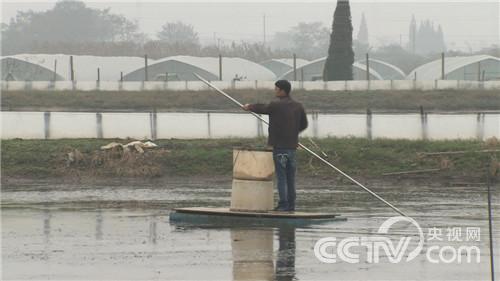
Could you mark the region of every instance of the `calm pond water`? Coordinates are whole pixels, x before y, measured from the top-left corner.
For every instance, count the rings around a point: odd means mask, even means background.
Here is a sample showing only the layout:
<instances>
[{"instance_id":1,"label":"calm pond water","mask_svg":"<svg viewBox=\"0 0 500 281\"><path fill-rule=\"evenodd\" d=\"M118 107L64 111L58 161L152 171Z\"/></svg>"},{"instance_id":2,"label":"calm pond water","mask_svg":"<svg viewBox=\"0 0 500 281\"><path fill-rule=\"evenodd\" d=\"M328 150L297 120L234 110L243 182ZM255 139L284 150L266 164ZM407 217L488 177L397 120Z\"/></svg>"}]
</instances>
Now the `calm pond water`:
<instances>
[{"instance_id":1,"label":"calm pond water","mask_svg":"<svg viewBox=\"0 0 500 281\"><path fill-rule=\"evenodd\" d=\"M366 261L366 250L359 248L360 262L352 263L337 259L337 263L322 263L314 255L314 245L320 238L335 237L339 241L348 237L375 237L380 224L395 213L354 186L329 186L327 181L307 181L301 178L298 205L300 210L341 213L347 221L300 227L235 227L211 225L170 224L168 217L172 208L190 206L229 206L231 180L192 180L144 183L72 184L56 184L48 182L20 182L3 184L2 192L2 279L54 279L65 280L80 279L204 280L490 280L488 240L486 186L459 187L402 186L368 185L393 204L408 212L421 226L426 239L422 252L413 260L392 264L383 254L377 264ZM431 246L457 248L462 244L476 246L480 249L479 262L453 262L435 264L429 261L425 253ZM494 238L496 242L496 269L500 269L500 252L498 245L500 238L500 201L499 186L495 186L493 199L494 211ZM447 228L461 228L461 239L465 241L466 227L480 227L480 241L459 242L447 240ZM415 229L406 225L395 225L390 231L391 240L406 235L416 238ZM442 229L442 241L431 240L427 233L431 228ZM449 248L444 257L449 261L453 258L453 252ZM412 239L408 247L414 249L419 239ZM439 259L438 252L433 252L430 258Z\"/></svg>"}]
</instances>

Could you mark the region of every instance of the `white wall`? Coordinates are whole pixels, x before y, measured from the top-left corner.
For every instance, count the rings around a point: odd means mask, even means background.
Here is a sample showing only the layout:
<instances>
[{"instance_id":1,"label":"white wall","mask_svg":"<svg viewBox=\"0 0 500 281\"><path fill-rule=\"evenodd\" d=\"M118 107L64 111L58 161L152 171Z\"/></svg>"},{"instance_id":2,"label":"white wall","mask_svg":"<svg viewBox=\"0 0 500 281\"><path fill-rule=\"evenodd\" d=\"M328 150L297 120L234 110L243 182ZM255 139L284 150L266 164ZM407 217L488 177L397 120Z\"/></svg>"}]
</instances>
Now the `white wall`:
<instances>
[{"instance_id":1,"label":"white wall","mask_svg":"<svg viewBox=\"0 0 500 281\"><path fill-rule=\"evenodd\" d=\"M260 127L256 118L246 113L152 113L148 112L136 113L100 113L101 118L97 117L98 113L88 112L16 112L4 111L0 114L2 127L1 134L1 139L25 138L23 139L98 138L101 134L103 138L121 138L150 139L156 134L156 138L162 139L171 138L180 138L184 139L205 138L254 137L267 135L267 127L264 123ZM492 137L500 138L500 113L480 114L426 114L426 122L422 122L422 116L418 114L319 114L315 113L308 115L309 126L302 135L321 138L330 137L365 137L397 139L484 139Z\"/></svg>"},{"instance_id":2,"label":"white wall","mask_svg":"<svg viewBox=\"0 0 500 281\"><path fill-rule=\"evenodd\" d=\"M461 89L500 89L500 81L487 81L483 82L473 81L451 80L419 81L405 80L373 80L371 81L331 81L327 82L321 81L292 81L292 89L319 90L339 91L372 90L408 90ZM170 82L148 81L143 82L129 81L122 82L114 81L102 81L99 83L92 81L75 81L77 82L65 81L50 82L42 81L38 82L12 81L0 81L0 86L1 90L55 90L59 91L66 90L93 91L97 90L106 91L118 91L116 90L129 91L170 90L181 91L188 90L192 91L207 90L208 86L200 81L174 81ZM233 89L265 89L270 90L274 89L274 81L213 81L214 85L222 90Z\"/></svg>"}]
</instances>

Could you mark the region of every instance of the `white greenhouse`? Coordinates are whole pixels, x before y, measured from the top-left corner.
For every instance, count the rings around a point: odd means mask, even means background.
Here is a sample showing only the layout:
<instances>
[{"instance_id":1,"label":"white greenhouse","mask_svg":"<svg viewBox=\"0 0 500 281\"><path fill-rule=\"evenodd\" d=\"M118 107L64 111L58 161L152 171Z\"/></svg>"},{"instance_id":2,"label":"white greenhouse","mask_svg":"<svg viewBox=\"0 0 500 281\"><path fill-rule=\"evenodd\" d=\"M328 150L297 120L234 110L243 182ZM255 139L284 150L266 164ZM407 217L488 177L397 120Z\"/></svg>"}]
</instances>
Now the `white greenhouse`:
<instances>
[{"instance_id":1,"label":"white greenhouse","mask_svg":"<svg viewBox=\"0 0 500 281\"><path fill-rule=\"evenodd\" d=\"M270 70L278 77L289 71L293 69L294 65L294 60L292 59L269 59L271 60L264 61L260 63L260 64L264 66ZM309 61L302 59L298 59L298 57L295 61L296 68L302 67L304 65L308 63L309 63Z\"/></svg>"},{"instance_id":2,"label":"white greenhouse","mask_svg":"<svg viewBox=\"0 0 500 281\"><path fill-rule=\"evenodd\" d=\"M58 81L65 79L59 75L55 73L51 70L43 66L36 64L12 57L1 57L1 73L2 75L1 80L6 81Z\"/></svg>"},{"instance_id":3,"label":"white greenhouse","mask_svg":"<svg viewBox=\"0 0 500 281\"><path fill-rule=\"evenodd\" d=\"M500 80L500 58L487 55L478 55L474 56L445 57L444 64L444 80L470 80L479 81ZM417 67L405 78L409 80L442 80L442 60L439 59Z\"/></svg>"},{"instance_id":4,"label":"white greenhouse","mask_svg":"<svg viewBox=\"0 0 500 281\"><path fill-rule=\"evenodd\" d=\"M100 77L100 81L119 81L121 77L121 72L126 73L144 66L145 62L144 58L138 57L110 57L73 55L73 64L74 80L79 81L96 81L98 76L97 73L99 67ZM65 80L71 80L70 61L70 55L58 54L19 54L19 55L8 56L13 58L33 64L41 66L52 71L56 70L55 72ZM148 63L155 63L149 59ZM47 80L53 80L52 78Z\"/></svg>"},{"instance_id":5,"label":"white greenhouse","mask_svg":"<svg viewBox=\"0 0 500 281\"><path fill-rule=\"evenodd\" d=\"M383 79L384 80L404 80L406 76L404 72L399 68L396 66L381 60L373 59L369 59L370 69L372 69L376 71ZM366 68L366 61L361 60L357 62L362 65Z\"/></svg>"},{"instance_id":6,"label":"white greenhouse","mask_svg":"<svg viewBox=\"0 0 500 281\"><path fill-rule=\"evenodd\" d=\"M147 80L152 81L188 81L199 80L193 75L196 73L208 80L212 81L217 80L229 81L238 80L249 80L270 81L275 80L276 76L273 72L263 66L245 59L239 58L235 58L223 57L221 65L218 57L173 56L158 60L154 63L149 65L147 69ZM145 66L125 75L124 80L129 81L142 81L146 79ZM220 79L220 67L222 66L222 79Z\"/></svg>"},{"instance_id":7,"label":"white greenhouse","mask_svg":"<svg viewBox=\"0 0 500 281\"><path fill-rule=\"evenodd\" d=\"M323 74L324 66L326 61L326 57L325 57L309 62L309 63L297 68L296 76L298 81L314 81L323 80ZM354 62L353 67L353 80L366 80L366 66L357 62ZM370 68L370 80L383 80L382 76L376 71L372 68ZM293 69L292 69L281 76L281 79L294 80L294 73Z\"/></svg>"}]
</instances>

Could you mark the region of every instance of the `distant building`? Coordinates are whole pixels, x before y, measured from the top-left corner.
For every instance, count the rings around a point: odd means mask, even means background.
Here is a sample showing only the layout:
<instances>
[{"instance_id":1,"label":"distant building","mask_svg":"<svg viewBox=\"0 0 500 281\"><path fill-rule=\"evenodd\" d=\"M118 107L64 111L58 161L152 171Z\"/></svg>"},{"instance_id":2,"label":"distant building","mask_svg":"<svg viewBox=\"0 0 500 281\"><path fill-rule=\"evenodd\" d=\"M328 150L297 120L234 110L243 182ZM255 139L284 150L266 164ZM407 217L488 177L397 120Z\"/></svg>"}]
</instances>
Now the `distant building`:
<instances>
[{"instance_id":1,"label":"distant building","mask_svg":"<svg viewBox=\"0 0 500 281\"><path fill-rule=\"evenodd\" d=\"M413 53L424 54L446 52L446 47L444 39L444 34L441 25L436 28L435 29L434 24L431 20L422 21L418 27L414 16L412 16L409 29L409 35L408 50Z\"/></svg>"},{"instance_id":2,"label":"distant building","mask_svg":"<svg viewBox=\"0 0 500 281\"><path fill-rule=\"evenodd\" d=\"M477 81L482 80L486 81L491 80L500 80L500 58L487 55L478 55L474 56L446 57L444 68L445 80L473 80ZM416 78L418 80L442 80L442 63L441 58L418 67L411 72L405 79L411 80Z\"/></svg>"},{"instance_id":3,"label":"distant building","mask_svg":"<svg viewBox=\"0 0 500 281\"><path fill-rule=\"evenodd\" d=\"M362 18L359 30L357 36L357 41L361 44L365 44L363 45L369 46L369 36L368 29L365 17L365 15L363 12L362 17Z\"/></svg>"}]
</instances>

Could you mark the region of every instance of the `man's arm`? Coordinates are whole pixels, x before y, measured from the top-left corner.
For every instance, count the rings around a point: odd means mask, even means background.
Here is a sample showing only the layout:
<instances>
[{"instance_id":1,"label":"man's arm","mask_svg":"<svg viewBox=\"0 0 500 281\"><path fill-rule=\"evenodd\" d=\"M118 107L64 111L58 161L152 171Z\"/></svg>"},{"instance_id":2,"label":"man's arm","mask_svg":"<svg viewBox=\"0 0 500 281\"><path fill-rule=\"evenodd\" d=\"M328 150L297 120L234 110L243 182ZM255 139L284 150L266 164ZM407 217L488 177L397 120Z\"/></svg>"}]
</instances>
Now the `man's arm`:
<instances>
[{"instance_id":1,"label":"man's arm","mask_svg":"<svg viewBox=\"0 0 500 281\"><path fill-rule=\"evenodd\" d=\"M308 126L308 122L306 113L305 112L304 108L301 108L301 117L299 131L301 132L305 130Z\"/></svg>"},{"instance_id":2,"label":"man's arm","mask_svg":"<svg viewBox=\"0 0 500 281\"><path fill-rule=\"evenodd\" d=\"M247 111L251 111L258 114L265 114L269 115L271 112L271 107L272 109L271 103L267 104L245 104L243 108Z\"/></svg>"}]
</instances>

